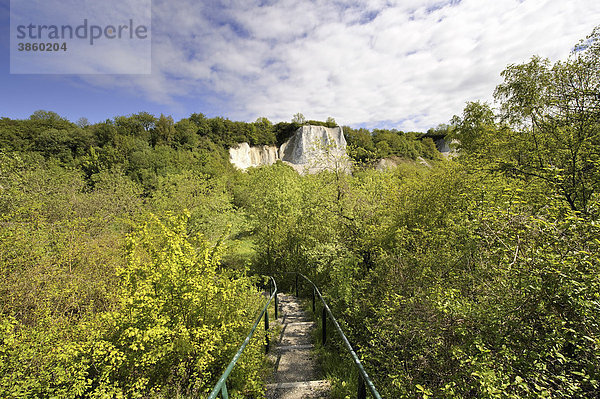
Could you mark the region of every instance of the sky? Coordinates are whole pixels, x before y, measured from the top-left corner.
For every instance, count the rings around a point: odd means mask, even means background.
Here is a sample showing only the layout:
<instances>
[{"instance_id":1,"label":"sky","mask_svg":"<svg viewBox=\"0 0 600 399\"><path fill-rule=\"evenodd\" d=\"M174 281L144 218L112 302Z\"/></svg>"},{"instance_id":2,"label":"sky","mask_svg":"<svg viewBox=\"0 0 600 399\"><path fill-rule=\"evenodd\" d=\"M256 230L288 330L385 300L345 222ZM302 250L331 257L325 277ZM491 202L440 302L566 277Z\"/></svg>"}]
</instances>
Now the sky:
<instances>
[{"instance_id":1,"label":"sky","mask_svg":"<svg viewBox=\"0 0 600 399\"><path fill-rule=\"evenodd\" d=\"M491 102L494 89L501 81L500 73L509 65L527 62L535 54L554 61L567 58L575 43L586 37L600 21L600 1L596 0L293 0L151 0L151 74L10 74L10 0L0 0L0 116L23 120L39 109L50 110L73 121L85 116L91 123L144 111L157 115L172 115L176 121L198 111L210 117L219 116L241 121L252 121L264 116L273 122L288 121L299 111L308 119L324 120L331 116L341 125L372 128L394 128L405 131L424 131L461 114L466 102L478 100ZM136 62L122 52L109 57L97 57L112 62ZM119 7L108 8L118 20ZM40 0L12 0L22 2Z\"/></svg>"}]
</instances>

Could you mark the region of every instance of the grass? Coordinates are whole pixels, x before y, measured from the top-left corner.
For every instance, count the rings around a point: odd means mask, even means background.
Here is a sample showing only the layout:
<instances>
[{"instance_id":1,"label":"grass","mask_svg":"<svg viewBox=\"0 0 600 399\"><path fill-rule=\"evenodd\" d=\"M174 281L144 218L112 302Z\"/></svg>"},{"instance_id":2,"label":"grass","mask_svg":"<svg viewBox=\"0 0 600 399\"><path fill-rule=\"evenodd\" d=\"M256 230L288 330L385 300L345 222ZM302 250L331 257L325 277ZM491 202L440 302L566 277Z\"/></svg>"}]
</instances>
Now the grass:
<instances>
[{"instance_id":1,"label":"grass","mask_svg":"<svg viewBox=\"0 0 600 399\"><path fill-rule=\"evenodd\" d=\"M256 252L254 248L254 242L252 236L246 236L235 239L226 242L227 248L222 259L222 265L227 268L239 270L240 269L244 269L250 266L252 260Z\"/></svg>"},{"instance_id":2,"label":"grass","mask_svg":"<svg viewBox=\"0 0 600 399\"><path fill-rule=\"evenodd\" d=\"M331 384L330 399L348 399L356 397L357 390L358 372L347 350L334 327L332 322L328 319L327 330L327 341L325 345L322 344L322 305L317 298L316 307L316 313L314 314L316 327L312 332L313 338L315 345L314 354L316 355L324 376ZM312 309L312 299L302 299L302 304L305 311L309 314L313 314Z\"/></svg>"}]
</instances>

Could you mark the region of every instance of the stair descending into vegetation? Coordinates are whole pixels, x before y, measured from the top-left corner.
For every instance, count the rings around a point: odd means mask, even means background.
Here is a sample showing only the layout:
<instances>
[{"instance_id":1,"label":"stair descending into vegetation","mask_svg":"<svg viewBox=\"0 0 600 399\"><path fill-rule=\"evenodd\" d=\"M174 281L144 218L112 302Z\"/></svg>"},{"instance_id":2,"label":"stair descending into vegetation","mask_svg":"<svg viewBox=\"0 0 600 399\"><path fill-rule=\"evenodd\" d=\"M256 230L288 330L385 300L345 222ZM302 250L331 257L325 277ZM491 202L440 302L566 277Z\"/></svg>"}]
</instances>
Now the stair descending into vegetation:
<instances>
[{"instance_id":1,"label":"stair descending into vegetation","mask_svg":"<svg viewBox=\"0 0 600 399\"><path fill-rule=\"evenodd\" d=\"M311 331L314 327L314 323L303 310L297 298L282 294L279 298L279 303L281 307L281 319L282 329L278 340L271 350L271 354L274 358L275 364L275 372L270 382L267 386L266 398L271 399L299 399L328 398L330 385L328 381L319 378L321 373L314 355L311 352L313 348Z\"/></svg>"}]
</instances>

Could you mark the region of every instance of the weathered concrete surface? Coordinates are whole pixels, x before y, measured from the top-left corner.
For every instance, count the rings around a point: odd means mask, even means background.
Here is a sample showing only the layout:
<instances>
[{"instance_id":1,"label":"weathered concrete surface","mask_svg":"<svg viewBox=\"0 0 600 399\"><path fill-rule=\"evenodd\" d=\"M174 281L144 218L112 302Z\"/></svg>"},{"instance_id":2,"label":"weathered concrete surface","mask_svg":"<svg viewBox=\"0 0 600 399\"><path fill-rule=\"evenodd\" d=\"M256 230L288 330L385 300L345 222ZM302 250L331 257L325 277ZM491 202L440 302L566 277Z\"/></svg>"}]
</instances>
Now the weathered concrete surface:
<instances>
[{"instance_id":1,"label":"weathered concrete surface","mask_svg":"<svg viewBox=\"0 0 600 399\"><path fill-rule=\"evenodd\" d=\"M315 325L303 310L297 299L291 296L281 294L279 300L281 311L281 318L282 328L278 340L272 347L271 355L275 363L275 372L271 379L271 383L267 385L266 398L271 399L305 399L328 398L330 386L329 382L321 379L321 371L318 366L315 356L312 352L313 348L311 331Z\"/></svg>"}]
</instances>

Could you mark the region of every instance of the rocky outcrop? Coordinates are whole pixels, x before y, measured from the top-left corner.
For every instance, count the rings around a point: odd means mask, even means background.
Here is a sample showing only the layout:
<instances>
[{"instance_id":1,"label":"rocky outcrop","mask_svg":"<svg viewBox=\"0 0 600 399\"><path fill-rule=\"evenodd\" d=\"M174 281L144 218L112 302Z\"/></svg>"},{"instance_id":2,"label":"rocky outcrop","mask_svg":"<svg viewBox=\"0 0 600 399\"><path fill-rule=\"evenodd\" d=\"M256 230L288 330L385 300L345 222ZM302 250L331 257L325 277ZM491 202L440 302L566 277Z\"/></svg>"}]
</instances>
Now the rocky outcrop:
<instances>
[{"instance_id":1,"label":"rocky outcrop","mask_svg":"<svg viewBox=\"0 0 600 399\"><path fill-rule=\"evenodd\" d=\"M392 157L388 158L382 158L380 159L374 164L374 168L379 171L383 171L396 168L403 161L398 157Z\"/></svg>"},{"instance_id":2,"label":"rocky outcrop","mask_svg":"<svg viewBox=\"0 0 600 399\"><path fill-rule=\"evenodd\" d=\"M308 125L300 127L292 137L280 147L279 152L280 158L285 162L289 164L300 173L316 173L327 169L332 170L341 168L345 170L349 169L349 159L346 153L346 141L341 127L330 128L319 126Z\"/></svg>"},{"instance_id":3,"label":"rocky outcrop","mask_svg":"<svg viewBox=\"0 0 600 399\"><path fill-rule=\"evenodd\" d=\"M278 150L277 146L262 146L252 147L247 143L241 143L236 146L229 149L230 161L233 165L242 170L250 167L254 167L264 165L270 165L274 163L279 159Z\"/></svg>"},{"instance_id":4,"label":"rocky outcrop","mask_svg":"<svg viewBox=\"0 0 600 399\"><path fill-rule=\"evenodd\" d=\"M309 125L300 127L296 133L286 142L280 148L280 156L283 161L298 165L308 164L317 157L329 151L333 151L336 153L345 153L346 145L346 141L341 127L331 128Z\"/></svg>"},{"instance_id":5,"label":"rocky outcrop","mask_svg":"<svg viewBox=\"0 0 600 399\"><path fill-rule=\"evenodd\" d=\"M273 146L250 147L247 143L242 143L235 147L229 148L230 160L232 164L241 169L273 164L278 160L285 162L301 173L316 173L326 169L349 170L350 164L346 151L346 141L341 127L330 128L321 126L306 125L299 128L289 140L282 144L279 149Z\"/></svg>"},{"instance_id":6,"label":"rocky outcrop","mask_svg":"<svg viewBox=\"0 0 600 399\"><path fill-rule=\"evenodd\" d=\"M407 159L396 156L391 156L391 157L379 159L374 165L374 168L379 171L391 170L403 164L408 165L413 165L417 163L424 166L428 168L432 167L429 162L423 158L418 156L416 160Z\"/></svg>"}]
</instances>

